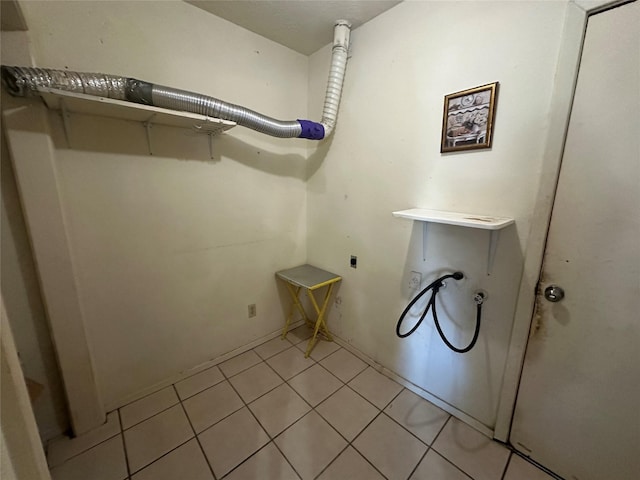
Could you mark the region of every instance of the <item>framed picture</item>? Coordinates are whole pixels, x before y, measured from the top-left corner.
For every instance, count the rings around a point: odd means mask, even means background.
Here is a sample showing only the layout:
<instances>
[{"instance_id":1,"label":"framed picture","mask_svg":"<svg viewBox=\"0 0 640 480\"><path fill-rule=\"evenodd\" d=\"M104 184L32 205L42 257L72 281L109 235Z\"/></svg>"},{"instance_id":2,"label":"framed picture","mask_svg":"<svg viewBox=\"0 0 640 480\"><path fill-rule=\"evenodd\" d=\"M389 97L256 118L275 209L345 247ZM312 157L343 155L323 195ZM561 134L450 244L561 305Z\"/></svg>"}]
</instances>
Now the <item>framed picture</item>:
<instances>
[{"instance_id":1,"label":"framed picture","mask_svg":"<svg viewBox=\"0 0 640 480\"><path fill-rule=\"evenodd\" d=\"M495 112L495 106L499 82L490 84L450 94L445 96L441 145L441 153L475 149L490 148L492 144L492 134Z\"/></svg>"}]
</instances>

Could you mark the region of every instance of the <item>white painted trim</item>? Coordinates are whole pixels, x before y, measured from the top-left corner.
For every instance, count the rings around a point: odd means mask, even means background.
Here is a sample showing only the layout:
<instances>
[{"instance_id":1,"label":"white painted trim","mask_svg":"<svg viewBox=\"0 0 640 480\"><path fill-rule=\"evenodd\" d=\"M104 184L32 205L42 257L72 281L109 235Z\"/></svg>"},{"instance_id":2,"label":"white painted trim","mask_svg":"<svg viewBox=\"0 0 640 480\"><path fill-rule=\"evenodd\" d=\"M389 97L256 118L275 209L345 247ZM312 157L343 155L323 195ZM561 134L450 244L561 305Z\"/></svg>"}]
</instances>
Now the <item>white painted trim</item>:
<instances>
[{"instance_id":1,"label":"white painted trim","mask_svg":"<svg viewBox=\"0 0 640 480\"><path fill-rule=\"evenodd\" d=\"M2 365L2 392L3 416L0 428L0 438L2 455L0 471L7 472L8 480L15 474L16 478L27 478L35 480L51 480L48 468L33 412L19 359L3 301L0 301L0 361ZM12 418L4 418L5 414Z\"/></svg>"},{"instance_id":2,"label":"white painted trim","mask_svg":"<svg viewBox=\"0 0 640 480\"><path fill-rule=\"evenodd\" d=\"M538 191L529 233L523 275L520 286L514 321L498 408L494 435L496 439L504 442L508 441L532 318L534 312L535 292L542 266L544 251L561 164L580 63L588 16L614 6L625 3L629 0L573 0L568 3L558 59L549 115L549 128L546 140Z\"/></svg>"},{"instance_id":3,"label":"white painted trim","mask_svg":"<svg viewBox=\"0 0 640 480\"><path fill-rule=\"evenodd\" d=\"M580 8L588 15L591 15L607 9L615 7L633 0L570 0L574 3Z\"/></svg>"},{"instance_id":4,"label":"white painted trim","mask_svg":"<svg viewBox=\"0 0 640 480\"><path fill-rule=\"evenodd\" d=\"M280 327L278 330L253 341L247 344L178 374L166 379L147 388L141 390L122 399L106 405L106 409L109 413L114 410L153 393L164 388L217 365L233 357L246 352L268 341L278 337L283 333ZM304 320L300 320L291 324L290 329L295 328L304 324Z\"/></svg>"},{"instance_id":5,"label":"white painted trim","mask_svg":"<svg viewBox=\"0 0 640 480\"><path fill-rule=\"evenodd\" d=\"M417 395L421 397L462 421L483 434L490 438L494 438L493 430L467 414L459 410L446 402L426 391L394 372L379 364L349 343L333 334L334 341L369 365L377 371L405 387Z\"/></svg>"},{"instance_id":6,"label":"white painted trim","mask_svg":"<svg viewBox=\"0 0 640 480\"><path fill-rule=\"evenodd\" d=\"M485 425L447 403L379 364L349 343L333 334L334 341L369 365L377 371L407 388L421 397L461 420L490 438L493 438L493 431ZM119 401L107 405L107 411L112 411L164 388L219 364L235 356L239 355L281 335L282 329L278 330L236 349L162 381L152 386L139 391ZM304 325L304 319L290 325L291 329Z\"/></svg>"},{"instance_id":7,"label":"white painted trim","mask_svg":"<svg viewBox=\"0 0 640 480\"><path fill-rule=\"evenodd\" d=\"M54 148L49 130L46 107L40 102L34 101L7 99L8 104L4 106L3 119L7 142L12 159L19 191L39 276L44 301L66 393L72 427L76 436L104 423L107 418L99 394L83 318L83 312L65 222L58 184Z\"/></svg>"}]
</instances>

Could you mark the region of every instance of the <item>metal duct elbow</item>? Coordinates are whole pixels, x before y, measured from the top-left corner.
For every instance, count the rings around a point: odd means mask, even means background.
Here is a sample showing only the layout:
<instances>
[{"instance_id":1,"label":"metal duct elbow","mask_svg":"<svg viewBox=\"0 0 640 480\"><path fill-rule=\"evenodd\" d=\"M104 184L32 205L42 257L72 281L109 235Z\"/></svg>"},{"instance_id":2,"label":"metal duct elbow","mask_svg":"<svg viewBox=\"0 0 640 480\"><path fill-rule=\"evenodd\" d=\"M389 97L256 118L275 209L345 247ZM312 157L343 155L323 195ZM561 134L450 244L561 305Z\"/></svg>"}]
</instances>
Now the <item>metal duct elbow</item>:
<instances>
[{"instance_id":1,"label":"metal duct elbow","mask_svg":"<svg viewBox=\"0 0 640 480\"><path fill-rule=\"evenodd\" d=\"M48 88L127 101L180 111L184 111L235 122L240 125L271 136L282 138L300 138L320 140L328 136L334 130L346 66L349 41L350 23L340 19L335 27L333 53L321 123L302 119L287 121L277 120L244 107L225 102L213 97L155 84L131 78L111 75L26 67L16 67L2 66L2 79L10 94L17 96L37 95L40 88Z\"/></svg>"}]
</instances>

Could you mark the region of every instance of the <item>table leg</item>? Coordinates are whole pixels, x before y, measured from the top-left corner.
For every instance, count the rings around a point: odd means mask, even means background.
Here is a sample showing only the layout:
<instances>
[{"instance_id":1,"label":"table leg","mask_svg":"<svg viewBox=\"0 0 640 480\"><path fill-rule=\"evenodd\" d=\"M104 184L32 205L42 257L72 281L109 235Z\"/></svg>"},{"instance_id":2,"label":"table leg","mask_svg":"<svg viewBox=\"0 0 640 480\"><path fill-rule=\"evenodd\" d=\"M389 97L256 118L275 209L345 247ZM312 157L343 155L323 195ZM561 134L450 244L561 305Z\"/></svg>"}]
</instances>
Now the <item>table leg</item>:
<instances>
[{"instance_id":1,"label":"table leg","mask_svg":"<svg viewBox=\"0 0 640 480\"><path fill-rule=\"evenodd\" d=\"M312 304L318 316L315 324L313 336L310 339L305 354L305 358L308 358L317 341L317 336L320 331L329 341L334 341L326 325L325 319L324 319L328 303L333 289L334 283L330 283L328 287L323 300L322 307L320 308L313 294L313 290L307 290L307 293Z\"/></svg>"},{"instance_id":2,"label":"table leg","mask_svg":"<svg viewBox=\"0 0 640 480\"><path fill-rule=\"evenodd\" d=\"M295 308L297 307L302 314L307 323L311 323L307 316L298 298L301 287L295 287L287 282L286 284L287 288L292 298L292 301L285 325L282 332L281 338L285 339L288 332L289 327L291 323Z\"/></svg>"}]
</instances>

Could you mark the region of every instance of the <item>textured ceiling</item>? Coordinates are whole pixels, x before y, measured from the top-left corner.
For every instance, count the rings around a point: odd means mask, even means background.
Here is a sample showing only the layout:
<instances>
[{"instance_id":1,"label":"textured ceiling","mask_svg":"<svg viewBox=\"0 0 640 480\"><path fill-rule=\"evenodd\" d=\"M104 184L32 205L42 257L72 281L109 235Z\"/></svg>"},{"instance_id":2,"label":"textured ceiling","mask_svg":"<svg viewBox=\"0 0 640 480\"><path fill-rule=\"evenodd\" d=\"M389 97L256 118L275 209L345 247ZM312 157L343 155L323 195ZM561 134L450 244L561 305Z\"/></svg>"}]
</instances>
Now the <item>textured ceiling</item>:
<instances>
[{"instance_id":1,"label":"textured ceiling","mask_svg":"<svg viewBox=\"0 0 640 480\"><path fill-rule=\"evenodd\" d=\"M352 23L352 27L356 28L399 3L401 0L260 0L186 0L187 2L235 24L306 55L310 55L322 47L333 41L333 29L335 20L346 19Z\"/></svg>"}]
</instances>

